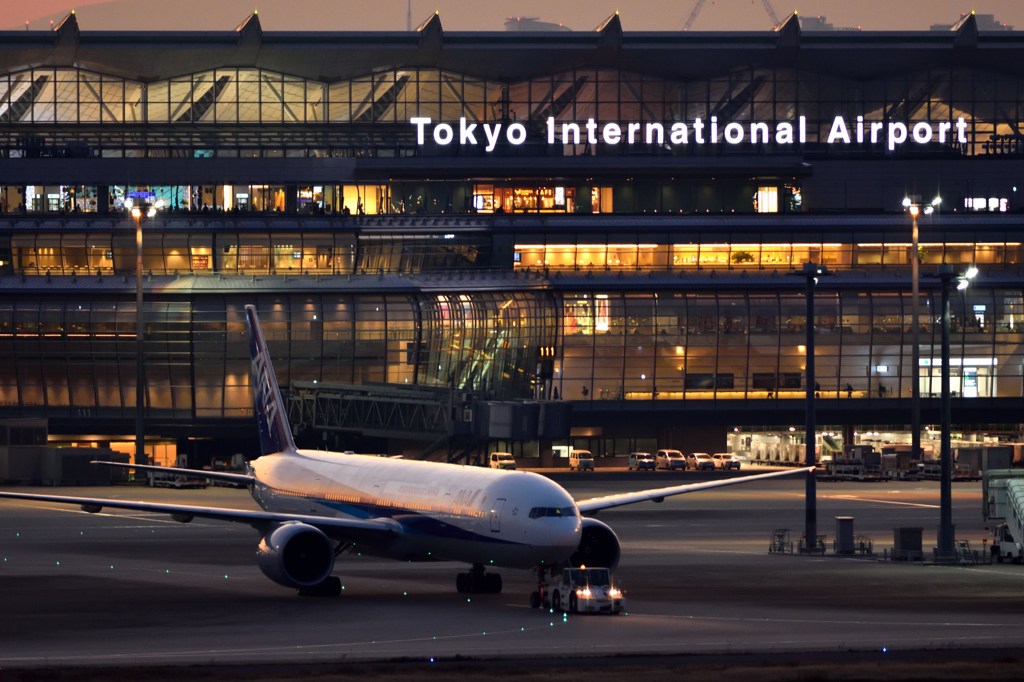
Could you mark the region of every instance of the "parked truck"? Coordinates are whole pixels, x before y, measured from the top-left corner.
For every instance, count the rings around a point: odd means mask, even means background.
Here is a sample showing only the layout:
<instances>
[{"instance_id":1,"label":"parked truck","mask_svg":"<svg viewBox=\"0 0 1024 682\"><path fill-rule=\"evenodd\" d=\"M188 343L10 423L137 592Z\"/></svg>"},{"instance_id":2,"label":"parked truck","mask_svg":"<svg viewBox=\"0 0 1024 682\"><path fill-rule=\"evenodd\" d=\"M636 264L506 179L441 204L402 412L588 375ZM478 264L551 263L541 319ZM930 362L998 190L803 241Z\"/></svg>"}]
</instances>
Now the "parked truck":
<instances>
[{"instance_id":1,"label":"parked truck","mask_svg":"<svg viewBox=\"0 0 1024 682\"><path fill-rule=\"evenodd\" d=\"M826 467L826 476L821 477L825 480L856 481L877 481L882 479L882 458L881 453L874 450L873 446L867 445L849 445L844 447L843 453L836 453L835 457Z\"/></svg>"},{"instance_id":2,"label":"parked truck","mask_svg":"<svg viewBox=\"0 0 1024 682\"><path fill-rule=\"evenodd\" d=\"M913 481L920 480L922 467L922 450L920 449L915 457L912 445L904 444L887 444L882 447L882 469L883 477L892 480L908 480Z\"/></svg>"},{"instance_id":3,"label":"parked truck","mask_svg":"<svg viewBox=\"0 0 1024 682\"><path fill-rule=\"evenodd\" d=\"M991 551L999 563L1009 559L1015 563L1021 563L1024 552L1022 545L1024 541L1024 469L993 469L985 472L983 479L983 517L987 520L995 522Z\"/></svg>"}]
</instances>

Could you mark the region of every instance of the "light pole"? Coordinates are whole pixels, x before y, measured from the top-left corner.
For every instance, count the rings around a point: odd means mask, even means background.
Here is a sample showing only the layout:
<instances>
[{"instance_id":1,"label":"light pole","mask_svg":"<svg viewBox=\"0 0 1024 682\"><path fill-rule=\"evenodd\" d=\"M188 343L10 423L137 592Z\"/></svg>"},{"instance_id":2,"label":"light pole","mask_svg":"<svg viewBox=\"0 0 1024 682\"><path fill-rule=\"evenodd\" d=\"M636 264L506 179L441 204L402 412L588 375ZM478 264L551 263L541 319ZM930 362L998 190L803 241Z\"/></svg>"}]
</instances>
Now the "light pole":
<instances>
[{"instance_id":1,"label":"light pole","mask_svg":"<svg viewBox=\"0 0 1024 682\"><path fill-rule=\"evenodd\" d=\"M921 428L920 407L920 368L919 269L920 263L918 217L922 210L926 215L930 215L941 203L941 198L936 196L930 204L923 207L913 202L908 198L904 198L903 205L912 216L912 251L911 255L912 271L912 424L912 456L915 460L920 457L921 450L920 439Z\"/></svg>"},{"instance_id":2,"label":"light pole","mask_svg":"<svg viewBox=\"0 0 1024 682\"><path fill-rule=\"evenodd\" d=\"M143 319L143 290L142 277L143 255L143 238L141 226L142 208L133 205L132 199L127 199L124 204L129 208L136 227L136 414L135 423L136 431L135 464L148 464L148 460L144 446L144 437L145 381L143 347L144 326ZM152 218L155 214L155 208L148 208L147 217Z\"/></svg>"},{"instance_id":3,"label":"light pole","mask_svg":"<svg viewBox=\"0 0 1024 682\"><path fill-rule=\"evenodd\" d=\"M941 349L941 425L940 458L940 522L938 531L937 556L938 561L949 562L955 560L955 536L952 521L951 486L952 476L951 429L950 354L950 317L949 294L952 281L957 278L957 290L962 291L967 289L970 281L978 274L977 268L971 266L963 276L957 276L951 265L940 265L937 275L941 281L942 288L941 309L942 330Z\"/></svg>"},{"instance_id":4,"label":"light pole","mask_svg":"<svg viewBox=\"0 0 1024 682\"><path fill-rule=\"evenodd\" d=\"M833 275L826 266L809 262L803 264L801 271L790 274L806 278L806 298L805 381L806 386L805 399L806 421L805 442L805 466L811 469L806 475L805 502L805 541L804 550L809 553L817 550L816 475L813 469L817 466L815 451L816 432L815 405L815 390L816 384L815 371L814 322L814 289L819 277Z\"/></svg>"},{"instance_id":5,"label":"light pole","mask_svg":"<svg viewBox=\"0 0 1024 682\"><path fill-rule=\"evenodd\" d=\"M135 435L136 439L135 458L135 464L148 464L147 458L144 447L144 373L143 350L143 291L142 280L143 240L141 226L141 208L130 206L130 199L126 201L129 205L136 229L136 402Z\"/></svg>"}]
</instances>

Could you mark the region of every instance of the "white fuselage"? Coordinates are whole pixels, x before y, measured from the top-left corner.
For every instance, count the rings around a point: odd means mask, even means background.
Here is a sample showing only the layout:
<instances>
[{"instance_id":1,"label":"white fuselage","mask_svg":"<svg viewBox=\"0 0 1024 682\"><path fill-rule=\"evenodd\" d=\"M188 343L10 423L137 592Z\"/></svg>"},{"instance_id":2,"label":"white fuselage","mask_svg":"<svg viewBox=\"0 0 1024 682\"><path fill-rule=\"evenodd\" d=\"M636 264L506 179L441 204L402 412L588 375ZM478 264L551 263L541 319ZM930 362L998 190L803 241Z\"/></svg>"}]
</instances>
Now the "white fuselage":
<instances>
[{"instance_id":1,"label":"white fuselage","mask_svg":"<svg viewBox=\"0 0 1024 682\"><path fill-rule=\"evenodd\" d=\"M255 500L266 511L314 516L366 519L386 517L396 522L396 538L383 547L356 547L360 551L405 560L447 560L514 568L565 563L580 544L581 520L574 500L561 486L535 473L487 469L449 464L302 450L297 454L279 454L260 457L250 464L257 482L250 489ZM568 513L557 515L530 511L558 509Z\"/></svg>"}]
</instances>

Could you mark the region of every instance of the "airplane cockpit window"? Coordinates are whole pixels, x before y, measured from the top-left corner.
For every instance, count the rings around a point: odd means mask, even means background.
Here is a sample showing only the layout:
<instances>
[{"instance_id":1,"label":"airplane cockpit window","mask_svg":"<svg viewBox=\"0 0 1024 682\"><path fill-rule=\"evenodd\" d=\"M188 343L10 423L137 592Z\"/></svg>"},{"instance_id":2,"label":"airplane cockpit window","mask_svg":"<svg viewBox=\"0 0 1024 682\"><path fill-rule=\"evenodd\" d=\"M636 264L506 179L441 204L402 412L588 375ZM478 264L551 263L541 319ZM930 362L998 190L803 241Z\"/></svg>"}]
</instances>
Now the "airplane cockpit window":
<instances>
[{"instance_id":1,"label":"airplane cockpit window","mask_svg":"<svg viewBox=\"0 0 1024 682\"><path fill-rule=\"evenodd\" d=\"M534 519L544 517L567 517L572 518L576 516L576 511L575 507L554 508L542 507L533 507L529 513L529 518Z\"/></svg>"}]
</instances>

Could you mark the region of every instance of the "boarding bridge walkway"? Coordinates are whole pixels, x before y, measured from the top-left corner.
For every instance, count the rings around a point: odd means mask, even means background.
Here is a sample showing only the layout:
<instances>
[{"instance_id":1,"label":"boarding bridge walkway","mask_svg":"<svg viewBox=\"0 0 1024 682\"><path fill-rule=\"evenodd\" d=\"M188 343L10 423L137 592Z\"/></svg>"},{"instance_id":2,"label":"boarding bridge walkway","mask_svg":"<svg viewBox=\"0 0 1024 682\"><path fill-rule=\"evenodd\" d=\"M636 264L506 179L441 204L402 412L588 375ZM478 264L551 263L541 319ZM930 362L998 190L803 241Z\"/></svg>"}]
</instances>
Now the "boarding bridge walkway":
<instances>
[{"instance_id":1,"label":"boarding bridge walkway","mask_svg":"<svg viewBox=\"0 0 1024 682\"><path fill-rule=\"evenodd\" d=\"M353 385L296 381L287 390L285 399L288 419L295 431L310 429L318 431L359 433L375 437L400 437L430 441L441 439L449 433L453 406L458 397L456 391L442 387L402 387L384 384L367 384Z\"/></svg>"},{"instance_id":2,"label":"boarding bridge walkway","mask_svg":"<svg viewBox=\"0 0 1024 682\"><path fill-rule=\"evenodd\" d=\"M1012 536L1019 548L1024 540L1024 477L1006 481L1006 500L1005 521Z\"/></svg>"}]
</instances>

